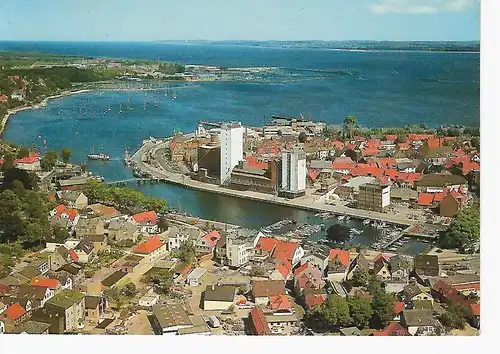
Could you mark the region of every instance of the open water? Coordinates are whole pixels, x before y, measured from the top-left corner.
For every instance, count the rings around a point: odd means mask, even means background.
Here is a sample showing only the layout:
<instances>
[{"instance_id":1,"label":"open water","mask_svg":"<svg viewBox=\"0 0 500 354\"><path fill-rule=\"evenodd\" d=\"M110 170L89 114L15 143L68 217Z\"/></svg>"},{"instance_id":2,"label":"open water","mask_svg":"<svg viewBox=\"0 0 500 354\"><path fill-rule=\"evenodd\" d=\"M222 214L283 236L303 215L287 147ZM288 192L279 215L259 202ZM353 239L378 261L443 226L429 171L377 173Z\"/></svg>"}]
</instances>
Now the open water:
<instances>
[{"instance_id":1,"label":"open water","mask_svg":"<svg viewBox=\"0 0 500 354\"><path fill-rule=\"evenodd\" d=\"M47 107L18 113L10 119L4 135L7 140L26 145L35 145L42 150L49 148L59 150L67 145L73 149L72 162L86 163L86 155L92 151L104 151L112 156L112 160L106 163L93 161L88 162L89 169L111 181L131 178L131 171L123 166L122 161L125 147L133 151L141 145L142 140L150 136L161 137L171 135L174 129L186 132L193 131L199 120L219 121L237 120L249 125L262 125L272 114L297 116L301 114L332 124L340 124L346 115L356 115L361 126L382 127L421 124L434 127L445 124L479 125L479 54L405 51L347 51L318 48L282 48L239 45L191 45L156 43L100 43L0 42L0 50L33 50L38 52L107 57L168 60L189 64L200 64L239 67L271 66L275 68L271 73L250 75L236 82L175 83L152 91L97 91L50 101ZM254 227L268 225L287 216L300 221L315 221L311 213L282 207L204 193L167 185L143 185L136 187L148 194L166 198L171 206L196 216ZM361 242L370 243L372 233L368 232Z\"/></svg>"}]
</instances>

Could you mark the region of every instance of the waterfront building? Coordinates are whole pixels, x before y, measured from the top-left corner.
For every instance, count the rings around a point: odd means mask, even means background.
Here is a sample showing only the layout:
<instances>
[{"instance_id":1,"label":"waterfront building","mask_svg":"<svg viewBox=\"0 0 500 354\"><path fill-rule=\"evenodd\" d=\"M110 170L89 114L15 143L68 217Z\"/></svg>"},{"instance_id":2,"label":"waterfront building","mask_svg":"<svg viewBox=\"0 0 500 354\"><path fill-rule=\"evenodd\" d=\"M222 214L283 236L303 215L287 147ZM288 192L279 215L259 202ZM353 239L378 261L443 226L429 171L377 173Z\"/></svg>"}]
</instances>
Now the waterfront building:
<instances>
[{"instance_id":1,"label":"waterfront building","mask_svg":"<svg viewBox=\"0 0 500 354\"><path fill-rule=\"evenodd\" d=\"M307 173L306 160L306 155L302 148L298 146L294 146L288 151L283 152L281 168L282 172L281 187L281 195L288 198L293 198L305 195Z\"/></svg>"},{"instance_id":2,"label":"waterfront building","mask_svg":"<svg viewBox=\"0 0 500 354\"><path fill-rule=\"evenodd\" d=\"M376 181L359 186L359 192L357 196L358 209L377 211L378 212L384 212L390 205L390 185L381 183Z\"/></svg>"},{"instance_id":3,"label":"waterfront building","mask_svg":"<svg viewBox=\"0 0 500 354\"><path fill-rule=\"evenodd\" d=\"M240 122L222 123L220 138L220 185L224 184L231 174L232 169L243 159L243 138L244 128Z\"/></svg>"}]
</instances>

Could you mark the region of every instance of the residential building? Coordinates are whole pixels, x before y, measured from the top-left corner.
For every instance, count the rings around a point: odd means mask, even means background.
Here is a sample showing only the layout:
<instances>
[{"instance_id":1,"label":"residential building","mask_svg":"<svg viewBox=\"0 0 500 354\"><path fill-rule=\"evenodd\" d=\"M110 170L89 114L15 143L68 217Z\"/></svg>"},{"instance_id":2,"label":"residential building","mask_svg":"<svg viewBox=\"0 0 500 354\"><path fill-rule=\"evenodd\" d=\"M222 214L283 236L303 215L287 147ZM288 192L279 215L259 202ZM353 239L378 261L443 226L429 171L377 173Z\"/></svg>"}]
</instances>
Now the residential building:
<instances>
[{"instance_id":1,"label":"residential building","mask_svg":"<svg viewBox=\"0 0 500 354\"><path fill-rule=\"evenodd\" d=\"M238 165L239 161L243 160L243 145L244 127L238 122L233 122L229 123L223 123L221 127L220 136L220 185L224 184L229 178L234 167Z\"/></svg>"},{"instance_id":2,"label":"residential building","mask_svg":"<svg viewBox=\"0 0 500 354\"><path fill-rule=\"evenodd\" d=\"M94 218L81 218L78 223L75 227L74 230L78 238L82 238L92 236L98 236L105 235L106 230L105 229L106 217L96 217Z\"/></svg>"},{"instance_id":3,"label":"residential building","mask_svg":"<svg viewBox=\"0 0 500 354\"><path fill-rule=\"evenodd\" d=\"M431 289L427 290L422 286L421 285L416 283L417 282L412 282L412 283L405 286L404 289L404 296L406 304L410 304L414 301L418 300L423 301L423 300L430 301L433 303L433 298L430 292L430 290Z\"/></svg>"},{"instance_id":4,"label":"residential building","mask_svg":"<svg viewBox=\"0 0 500 354\"><path fill-rule=\"evenodd\" d=\"M389 259L389 264L391 275L391 280L394 282L400 282L404 283L408 282L411 268L410 261L409 263L406 259L399 255L395 255Z\"/></svg>"},{"instance_id":5,"label":"residential building","mask_svg":"<svg viewBox=\"0 0 500 354\"><path fill-rule=\"evenodd\" d=\"M206 234L198 240L195 246L196 253L200 255L209 254L213 254L215 247L221 236L219 232L217 231L213 231Z\"/></svg>"},{"instance_id":6,"label":"residential building","mask_svg":"<svg viewBox=\"0 0 500 354\"><path fill-rule=\"evenodd\" d=\"M412 336L419 335L419 336L432 335L436 335L439 328L438 322L434 318L431 310L404 310L402 313L401 324Z\"/></svg>"},{"instance_id":7,"label":"residential building","mask_svg":"<svg viewBox=\"0 0 500 354\"><path fill-rule=\"evenodd\" d=\"M105 298L101 296L85 296L85 316L88 321L93 324L99 324L100 320L106 309L106 304L107 302Z\"/></svg>"},{"instance_id":8,"label":"residential building","mask_svg":"<svg viewBox=\"0 0 500 354\"><path fill-rule=\"evenodd\" d=\"M156 324L161 332L161 334L178 334L179 330L186 328L194 327L185 309L179 304L172 304L168 305L157 305L153 306L153 313L155 320Z\"/></svg>"},{"instance_id":9,"label":"residential building","mask_svg":"<svg viewBox=\"0 0 500 354\"><path fill-rule=\"evenodd\" d=\"M417 276L427 276L436 277L440 275L440 269L439 260L437 255L425 255L419 254L414 257L414 268L413 270Z\"/></svg>"},{"instance_id":10,"label":"residential building","mask_svg":"<svg viewBox=\"0 0 500 354\"><path fill-rule=\"evenodd\" d=\"M288 314L280 314L264 315L272 334L281 334L292 335L293 331L297 329L299 325L299 322L296 314L292 313Z\"/></svg>"},{"instance_id":11,"label":"residential building","mask_svg":"<svg viewBox=\"0 0 500 354\"><path fill-rule=\"evenodd\" d=\"M323 274L318 268L309 263L305 263L294 270L294 285L296 293L303 296L305 292L310 289L314 290L318 290L324 288Z\"/></svg>"},{"instance_id":12,"label":"residential building","mask_svg":"<svg viewBox=\"0 0 500 354\"><path fill-rule=\"evenodd\" d=\"M57 191L56 195L58 199L63 201L66 202L69 207L81 210L87 207L88 205L88 199L86 195L79 191Z\"/></svg>"},{"instance_id":13,"label":"residential building","mask_svg":"<svg viewBox=\"0 0 500 354\"><path fill-rule=\"evenodd\" d=\"M324 303L326 301L327 295L325 294L310 294L305 296L305 304L307 309L309 310Z\"/></svg>"},{"instance_id":14,"label":"residential building","mask_svg":"<svg viewBox=\"0 0 500 354\"><path fill-rule=\"evenodd\" d=\"M97 253L106 251L109 249L108 246L107 240L108 240L107 236L104 234L100 235L96 235L88 236L86 237L88 241L92 242L93 246L93 250L97 255Z\"/></svg>"},{"instance_id":15,"label":"residential building","mask_svg":"<svg viewBox=\"0 0 500 354\"><path fill-rule=\"evenodd\" d=\"M168 250L172 251L179 248L182 243L190 241L194 245L196 245L201 234L200 229L194 227L180 226L172 225L174 226L170 226L166 234L168 238Z\"/></svg>"},{"instance_id":16,"label":"residential building","mask_svg":"<svg viewBox=\"0 0 500 354\"><path fill-rule=\"evenodd\" d=\"M235 302L236 290L236 286L224 285L207 285L206 289L204 293L203 302L203 307L205 311L217 311L228 310Z\"/></svg>"},{"instance_id":17,"label":"residential building","mask_svg":"<svg viewBox=\"0 0 500 354\"><path fill-rule=\"evenodd\" d=\"M132 215L128 221L133 223L139 228L142 233L154 234L158 231L157 220L157 215L155 211L148 211Z\"/></svg>"},{"instance_id":18,"label":"residential building","mask_svg":"<svg viewBox=\"0 0 500 354\"><path fill-rule=\"evenodd\" d=\"M381 281L386 281L391 280L391 277L389 261L385 256L384 256L379 257L381 258L375 259L374 264L373 273L376 277L378 279Z\"/></svg>"},{"instance_id":19,"label":"residential building","mask_svg":"<svg viewBox=\"0 0 500 354\"><path fill-rule=\"evenodd\" d=\"M44 307L46 310L53 314L58 314L64 318L64 331L68 332L83 328L85 313L85 302L84 300L85 296L81 292L74 290L64 290L59 293L47 301Z\"/></svg>"},{"instance_id":20,"label":"residential building","mask_svg":"<svg viewBox=\"0 0 500 354\"><path fill-rule=\"evenodd\" d=\"M43 307L48 300L54 296L54 290L43 286L21 285L17 294L18 302L30 300L32 309Z\"/></svg>"},{"instance_id":21,"label":"residential building","mask_svg":"<svg viewBox=\"0 0 500 354\"><path fill-rule=\"evenodd\" d=\"M33 278L31 281L31 286L35 286L48 288L53 291L54 291L54 294L60 292L58 291L62 290L62 286L59 280L55 278L41 277L36 277L38 278Z\"/></svg>"},{"instance_id":22,"label":"residential building","mask_svg":"<svg viewBox=\"0 0 500 354\"><path fill-rule=\"evenodd\" d=\"M479 275L473 274L458 274L456 275L452 275L445 278L441 278L441 280L450 286L458 292L466 296L473 294L480 298L480 279Z\"/></svg>"},{"instance_id":23,"label":"residential building","mask_svg":"<svg viewBox=\"0 0 500 354\"><path fill-rule=\"evenodd\" d=\"M4 312L0 314L0 322L2 322L4 329L4 331L8 333L11 329L23 322L28 316L28 312L18 303L14 303L7 308Z\"/></svg>"},{"instance_id":24,"label":"residential building","mask_svg":"<svg viewBox=\"0 0 500 354\"><path fill-rule=\"evenodd\" d=\"M372 334L374 336L410 336L410 335L406 329L398 322L390 322L384 329L377 331Z\"/></svg>"},{"instance_id":25,"label":"residential building","mask_svg":"<svg viewBox=\"0 0 500 354\"><path fill-rule=\"evenodd\" d=\"M139 306L144 307L150 308L158 303L159 299L159 295L152 293L154 294L147 294L140 298L139 301Z\"/></svg>"},{"instance_id":26,"label":"residential building","mask_svg":"<svg viewBox=\"0 0 500 354\"><path fill-rule=\"evenodd\" d=\"M369 264L363 254L359 253L354 260L350 263L349 268L346 275L346 280L351 280L355 272L359 269L363 269L369 272Z\"/></svg>"},{"instance_id":27,"label":"residential building","mask_svg":"<svg viewBox=\"0 0 500 354\"><path fill-rule=\"evenodd\" d=\"M109 222L108 228L108 239L111 241L118 242L122 241L129 240L135 243L140 235L140 229L134 221L127 220L121 219L114 219Z\"/></svg>"},{"instance_id":28,"label":"residential building","mask_svg":"<svg viewBox=\"0 0 500 354\"><path fill-rule=\"evenodd\" d=\"M263 305L267 306L270 301L270 297L275 296L282 295L286 295L285 289L285 285L284 281L276 280L263 280L259 281L252 281L252 294L254 301L256 305Z\"/></svg>"},{"instance_id":29,"label":"residential building","mask_svg":"<svg viewBox=\"0 0 500 354\"><path fill-rule=\"evenodd\" d=\"M346 275L349 268L350 260L350 252L346 250L338 249L331 249L329 252L329 260L327 272L327 276L329 280L341 282L345 280Z\"/></svg>"},{"instance_id":30,"label":"residential building","mask_svg":"<svg viewBox=\"0 0 500 354\"><path fill-rule=\"evenodd\" d=\"M293 198L305 195L307 173L306 160L306 155L302 148L295 146L290 150L282 153L281 172L282 170L280 195L289 198Z\"/></svg>"},{"instance_id":31,"label":"residential building","mask_svg":"<svg viewBox=\"0 0 500 354\"><path fill-rule=\"evenodd\" d=\"M69 264L78 261L78 256L74 250L69 250L63 246L58 246L55 250L49 257L49 266L50 270L56 270L67 264Z\"/></svg>"},{"instance_id":32,"label":"residential building","mask_svg":"<svg viewBox=\"0 0 500 354\"><path fill-rule=\"evenodd\" d=\"M229 266L234 267L238 267L246 264L254 253L254 250L257 245L260 238L264 236L262 232L253 230L243 229L235 229L228 234L226 238L226 256Z\"/></svg>"},{"instance_id":33,"label":"residential building","mask_svg":"<svg viewBox=\"0 0 500 354\"><path fill-rule=\"evenodd\" d=\"M73 250L76 254L80 263L88 263L92 258L94 254L94 244L87 238L83 238L73 249Z\"/></svg>"},{"instance_id":34,"label":"residential building","mask_svg":"<svg viewBox=\"0 0 500 354\"><path fill-rule=\"evenodd\" d=\"M300 259L301 266L307 262L316 267L324 274L328 266L330 258L329 251L328 249L322 250L324 249L315 249L311 251L305 251L304 256Z\"/></svg>"},{"instance_id":35,"label":"residential building","mask_svg":"<svg viewBox=\"0 0 500 354\"><path fill-rule=\"evenodd\" d=\"M378 181L359 186L359 192L357 196L357 205L359 209L376 211L377 212L385 212L390 205L391 200L390 185L388 184L381 183Z\"/></svg>"},{"instance_id":36,"label":"residential building","mask_svg":"<svg viewBox=\"0 0 500 354\"><path fill-rule=\"evenodd\" d=\"M9 333L14 334L29 334L38 335L49 334L49 329L51 326L51 324L43 322L33 321L30 320L23 323L11 330Z\"/></svg>"},{"instance_id":37,"label":"residential building","mask_svg":"<svg viewBox=\"0 0 500 354\"><path fill-rule=\"evenodd\" d=\"M345 327L347 328L342 328L338 331L340 331L341 336L360 336L362 335L360 330L356 327Z\"/></svg>"},{"instance_id":38,"label":"residential building","mask_svg":"<svg viewBox=\"0 0 500 354\"><path fill-rule=\"evenodd\" d=\"M167 252L166 244L160 240L160 236L155 236L141 243L134 249L134 253L140 255L147 257L147 262L152 263L166 256Z\"/></svg>"},{"instance_id":39,"label":"residential building","mask_svg":"<svg viewBox=\"0 0 500 354\"><path fill-rule=\"evenodd\" d=\"M257 335L271 335L271 331L265 315L264 314L261 308L256 306L250 311L249 318L249 330L250 334Z\"/></svg>"},{"instance_id":40,"label":"residential building","mask_svg":"<svg viewBox=\"0 0 500 354\"><path fill-rule=\"evenodd\" d=\"M260 237L255 250L255 258L268 258L290 266L291 268L299 263L305 252L298 242L283 241L270 237Z\"/></svg>"}]
</instances>

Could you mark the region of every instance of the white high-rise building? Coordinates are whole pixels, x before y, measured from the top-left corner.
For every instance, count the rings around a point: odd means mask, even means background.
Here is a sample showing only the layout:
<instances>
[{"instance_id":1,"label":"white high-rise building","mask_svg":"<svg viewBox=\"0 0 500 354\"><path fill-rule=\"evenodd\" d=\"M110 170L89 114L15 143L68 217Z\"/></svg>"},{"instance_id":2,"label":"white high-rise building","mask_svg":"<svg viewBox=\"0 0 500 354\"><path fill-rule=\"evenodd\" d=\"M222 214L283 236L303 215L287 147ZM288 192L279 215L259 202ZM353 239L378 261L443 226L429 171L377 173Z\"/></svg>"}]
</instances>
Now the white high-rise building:
<instances>
[{"instance_id":1,"label":"white high-rise building","mask_svg":"<svg viewBox=\"0 0 500 354\"><path fill-rule=\"evenodd\" d=\"M221 127L220 140L220 151L221 155L220 162L220 183L222 184L230 177L232 169L243 159L243 142L244 128L240 122L232 122L230 123L223 123Z\"/></svg>"},{"instance_id":2,"label":"white high-rise building","mask_svg":"<svg viewBox=\"0 0 500 354\"><path fill-rule=\"evenodd\" d=\"M281 167L282 171L281 190L282 194L289 197L296 197L304 194L306 187L307 170L306 163L306 155L302 148L298 146L294 146L290 151L284 151L282 155L282 163Z\"/></svg>"}]
</instances>

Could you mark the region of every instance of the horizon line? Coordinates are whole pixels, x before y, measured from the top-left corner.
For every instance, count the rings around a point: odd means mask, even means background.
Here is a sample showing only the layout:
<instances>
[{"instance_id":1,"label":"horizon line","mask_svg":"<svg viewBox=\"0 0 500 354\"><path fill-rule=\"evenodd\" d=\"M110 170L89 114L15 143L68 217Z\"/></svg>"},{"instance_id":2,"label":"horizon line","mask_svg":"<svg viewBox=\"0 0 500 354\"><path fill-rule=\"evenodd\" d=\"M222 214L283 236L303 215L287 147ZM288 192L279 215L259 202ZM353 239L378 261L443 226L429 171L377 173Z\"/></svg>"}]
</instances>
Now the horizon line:
<instances>
[{"instance_id":1,"label":"horizon line","mask_svg":"<svg viewBox=\"0 0 500 354\"><path fill-rule=\"evenodd\" d=\"M441 43L480 43L480 39L476 40L384 40L362 39L349 39L337 40L331 39L327 40L309 39L267 39L263 40L253 39L180 39L166 39L144 40L53 40L19 39L0 39L0 42L70 42L93 43L143 43L166 42L186 42L190 41L211 42L314 42L374 42L378 43L383 42L394 42L407 43L418 42Z\"/></svg>"}]
</instances>

